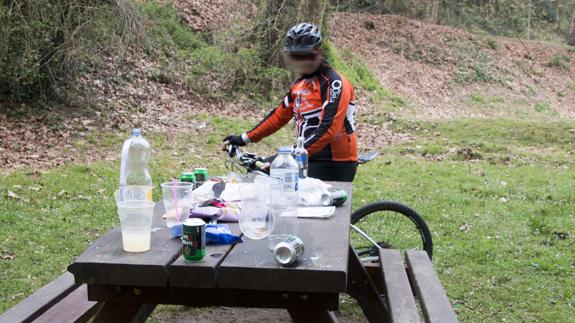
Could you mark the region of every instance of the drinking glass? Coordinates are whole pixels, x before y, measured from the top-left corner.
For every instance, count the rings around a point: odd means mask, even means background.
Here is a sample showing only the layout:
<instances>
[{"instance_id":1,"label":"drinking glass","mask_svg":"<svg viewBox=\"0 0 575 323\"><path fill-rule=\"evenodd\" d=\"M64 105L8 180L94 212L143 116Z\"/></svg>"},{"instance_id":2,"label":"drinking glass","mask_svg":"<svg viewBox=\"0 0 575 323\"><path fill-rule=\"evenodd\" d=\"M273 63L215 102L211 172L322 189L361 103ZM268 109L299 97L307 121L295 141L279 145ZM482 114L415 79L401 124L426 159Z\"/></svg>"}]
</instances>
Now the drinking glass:
<instances>
[{"instance_id":1,"label":"drinking glass","mask_svg":"<svg viewBox=\"0 0 575 323\"><path fill-rule=\"evenodd\" d=\"M240 230L248 238L257 240L265 238L272 232L274 223L272 214L269 211L269 185L261 184L247 183L245 184L240 184L240 191L241 207L239 221Z\"/></svg>"}]
</instances>

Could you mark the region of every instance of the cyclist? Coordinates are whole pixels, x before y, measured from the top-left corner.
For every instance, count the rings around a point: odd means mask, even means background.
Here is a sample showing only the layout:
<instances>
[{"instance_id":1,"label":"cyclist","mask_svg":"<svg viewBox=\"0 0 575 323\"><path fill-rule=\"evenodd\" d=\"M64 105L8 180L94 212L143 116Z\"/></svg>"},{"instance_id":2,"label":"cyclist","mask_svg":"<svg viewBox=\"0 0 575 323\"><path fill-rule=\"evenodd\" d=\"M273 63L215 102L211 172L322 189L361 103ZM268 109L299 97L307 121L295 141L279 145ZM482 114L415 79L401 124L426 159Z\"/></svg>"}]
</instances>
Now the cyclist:
<instances>
[{"instance_id":1,"label":"cyclist","mask_svg":"<svg viewBox=\"0 0 575 323\"><path fill-rule=\"evenodd\" d=\"M309 155L308 176L322 180L345 181L352 182L355 176L357 165L357 140L355 132L355 95L351 83L342 75L338 73L322 58L321 43L322 37L318 26L306 23L300 23L289 30L285 37L285 52L288 64L298 76L282 102L252 129L240 135L230 135L224 138L223 149L229 144L243 146L251 142L256 143L280 129L295 117L296 136L304 136L304 145Z\"/></svg>"}]
</instances>

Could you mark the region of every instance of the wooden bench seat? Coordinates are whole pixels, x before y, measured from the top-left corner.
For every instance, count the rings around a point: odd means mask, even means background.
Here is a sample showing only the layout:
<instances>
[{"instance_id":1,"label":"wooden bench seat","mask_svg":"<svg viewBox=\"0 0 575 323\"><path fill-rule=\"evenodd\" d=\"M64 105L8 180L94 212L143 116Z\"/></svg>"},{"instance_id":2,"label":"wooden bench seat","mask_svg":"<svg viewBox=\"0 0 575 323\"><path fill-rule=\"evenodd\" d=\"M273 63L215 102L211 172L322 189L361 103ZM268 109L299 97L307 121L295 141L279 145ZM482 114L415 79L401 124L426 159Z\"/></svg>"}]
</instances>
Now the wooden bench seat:
<instances>
[{"instance_id":1,"label":"wooden bench seat","mask_svg":"<svg viewBox=\"0 0 575 323\"><path fill-rule=\"evenodd\" d=\"M410 250L406 252L407 269L399 251L390 249L380 249L380 262L381 278L389 315L388 322L419 322L423 321L431 323L447 323L458 322L457 318L441 285L436 272L426 252L419 250ZM422 315L418 312L417 300L421 309Z\"/></svg>"},{"instance_id":2,"label":"wooden bench seat","mask_svg":"<svg viewBox=\"0 0 575 323\"><path fill-rule=\"evenodd\" d=\"M95 302L88 301L86 285L75 284L73 275L68 272L66 272L2 314L0 316L0 322L4 323L21 322L87 322L97 311L100 305Z\"/></svg>"}]
</instances>

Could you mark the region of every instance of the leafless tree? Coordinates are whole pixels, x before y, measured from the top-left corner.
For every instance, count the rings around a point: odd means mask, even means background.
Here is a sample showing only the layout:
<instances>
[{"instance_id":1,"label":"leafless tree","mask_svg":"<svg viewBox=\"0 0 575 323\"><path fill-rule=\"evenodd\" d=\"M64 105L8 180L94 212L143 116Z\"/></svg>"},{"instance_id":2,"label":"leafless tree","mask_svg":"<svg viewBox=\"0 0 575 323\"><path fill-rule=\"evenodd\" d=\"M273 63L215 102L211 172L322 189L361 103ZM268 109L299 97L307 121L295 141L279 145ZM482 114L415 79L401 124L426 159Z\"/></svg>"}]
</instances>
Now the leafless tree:
<instances>
[{"instance_id":1,"label":"leafless tree","mask_svg":"<svg viewBox=\"0 0 575 323\"><path fill-rule=\"evenodd\" d=\"M574 46L575 46L575 2L572 6L570 23L566 36L566 40L567 44Z\"/></svg>"}]
</instances>

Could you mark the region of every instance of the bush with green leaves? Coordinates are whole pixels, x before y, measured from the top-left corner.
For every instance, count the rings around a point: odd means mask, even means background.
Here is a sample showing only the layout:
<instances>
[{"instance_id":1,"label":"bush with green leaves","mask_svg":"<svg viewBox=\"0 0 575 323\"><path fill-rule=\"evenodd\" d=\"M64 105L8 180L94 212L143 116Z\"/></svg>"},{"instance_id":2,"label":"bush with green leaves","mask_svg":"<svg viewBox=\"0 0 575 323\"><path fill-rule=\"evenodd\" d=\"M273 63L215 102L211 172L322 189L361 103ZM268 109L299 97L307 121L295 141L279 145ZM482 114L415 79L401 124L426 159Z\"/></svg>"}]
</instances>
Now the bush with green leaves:
<instances>
[{"instance_id":1,"label":"bush with green leaves","mask_svg":"<svg viewBox=\"0 0 575 323\"><path fill-rule=\"evenodd\" d=\"M0 66L0 96L8 101L37 101L51 97L65 97L71 80L80 73L93 66L105 48L113 48L115 44L131 42L141 34L141 16L130 5L119 0L115 2L105 2L90 0L81 2L72 0L59 1L53 0L10 0L0 3Z\"/></svg>"}]
</instances>

